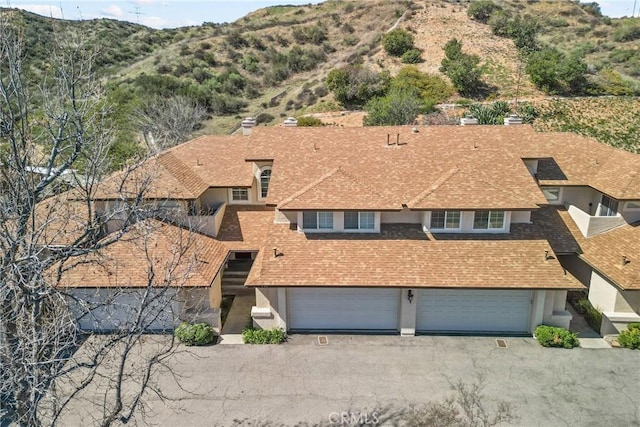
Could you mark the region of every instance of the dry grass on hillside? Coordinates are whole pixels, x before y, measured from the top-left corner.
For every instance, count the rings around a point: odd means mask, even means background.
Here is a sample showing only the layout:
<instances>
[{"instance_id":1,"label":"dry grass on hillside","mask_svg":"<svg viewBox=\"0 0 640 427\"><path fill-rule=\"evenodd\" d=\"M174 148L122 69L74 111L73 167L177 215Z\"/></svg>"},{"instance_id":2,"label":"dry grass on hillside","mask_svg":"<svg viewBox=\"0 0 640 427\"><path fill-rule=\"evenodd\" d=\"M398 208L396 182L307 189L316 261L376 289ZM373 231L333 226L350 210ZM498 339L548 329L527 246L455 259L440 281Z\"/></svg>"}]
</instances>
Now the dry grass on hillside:
<instances>
[{"instance_id":1,"label":"dry grass on hillside","mask_svg":"<svg viewBox=\"0 0 640 427\"><path fill-rule=\"evenodd\" d=\"M417 65L421 71L434 74L441 74L439 70L444 54L443 48L447 41L455 37L463 42L463 50L468 53L478 55L486 69L485 82L497 88L497 98L509 98L515 96L518 77L518 54L514 44L510 39L494 36L488 26L468 19L466 6L436 1L428 1L424 7L416 10L411 18L401 23L399 27L408 30L413 34L416 46L423 50L424 62ZM390 57L382 50L373 57L374 61L382 65L394 74L404 65L398 59ZM520 96L534 97L542 95L528 80L527 76L522 74L520 78Z\"/></svg>"}]
</instances>

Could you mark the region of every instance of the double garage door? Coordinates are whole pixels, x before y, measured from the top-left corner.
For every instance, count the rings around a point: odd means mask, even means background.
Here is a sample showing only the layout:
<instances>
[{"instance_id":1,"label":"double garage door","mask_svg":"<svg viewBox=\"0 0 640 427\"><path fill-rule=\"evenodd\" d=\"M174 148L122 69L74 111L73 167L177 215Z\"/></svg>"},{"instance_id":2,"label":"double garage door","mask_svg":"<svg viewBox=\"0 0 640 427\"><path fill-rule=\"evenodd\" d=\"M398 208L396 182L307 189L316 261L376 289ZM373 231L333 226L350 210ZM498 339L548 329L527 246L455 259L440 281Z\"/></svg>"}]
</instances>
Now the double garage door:
<instances>
[{"instance_id":1,"label":"double garage door","mask_svg":"<svg viewBox=\"0 0 640 427\"><path fill-rule=\"evenodd\" d=\"M400 289L371 289L345 288L339 289L317 288L293 288L288 291L289 305L289 329L304 330L398 330L398 325Z\"/></svg>"},{"instance_id":2,"label":"double garage door","mask_svg":"<svg viewBox=\"0 0 640 427\"><path fill-rule=\"evenodd\" d=\"M531 302L531 291L505 290L423 289L418 292L416 304L416 330L426 332L508 332L519 333L528 331ZM372 331L399 330L401 298L406 298L407 291L398 289L352 288L331 289L327 288L290 288L288 292L288 324L290 330L337 330ZM404 301L405 308L408 301Z\"/></svg>"},{"instance_id":3,"label":"double garage door","mask_svg":"<svg viewBox=\"0 0 640 427\"><path fill-rule=\"evenodd\" d=\"M420 291L417 309L416 330L430 332L510 332L514 333L525 332L529 329L529 322L531 302L531 292L520 290L467 290L428 289Z\"/></svg>"}]
</instances>

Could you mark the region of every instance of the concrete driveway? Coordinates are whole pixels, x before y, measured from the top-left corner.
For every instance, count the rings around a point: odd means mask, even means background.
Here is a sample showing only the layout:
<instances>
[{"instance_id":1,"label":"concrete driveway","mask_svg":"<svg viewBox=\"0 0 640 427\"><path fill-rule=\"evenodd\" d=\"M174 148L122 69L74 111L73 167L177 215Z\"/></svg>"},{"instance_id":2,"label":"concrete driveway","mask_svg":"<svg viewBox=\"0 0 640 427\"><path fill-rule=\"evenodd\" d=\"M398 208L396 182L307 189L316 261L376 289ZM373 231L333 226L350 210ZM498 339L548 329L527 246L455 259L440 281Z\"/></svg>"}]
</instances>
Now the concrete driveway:
<instances>
[{"instance_id":1,"label":"concrete driveway","mask_svg":"<svg viewBox=\"0 0 640 427\"><path fill-rule=\"evenodd\" d=\"M485 379L485 405L492 410L500 399L512 403L519 418L515 426L640 426L640 352L623 349L543 349L532 338L505 338L508 348L498 348L493 337L456 337L426 336L407 338L395 336L328 336L328 345L319 346L316 335L293 335L287 344L279 346L222 345L193 349L175 356L173 363L174 372L182 376L180 383L185 390L180 389L169 375L161 376L161 390L173 400L163 401L154 396L147 396L146 422L158 425L200 426L223 425L329 425L343 412L366 414L373 420L388 417L384 425L402 425L403 412L411 405L443 400L452 393L451 384L460 380L471 385L481 374Z\"/></svg>"}]
</instances>

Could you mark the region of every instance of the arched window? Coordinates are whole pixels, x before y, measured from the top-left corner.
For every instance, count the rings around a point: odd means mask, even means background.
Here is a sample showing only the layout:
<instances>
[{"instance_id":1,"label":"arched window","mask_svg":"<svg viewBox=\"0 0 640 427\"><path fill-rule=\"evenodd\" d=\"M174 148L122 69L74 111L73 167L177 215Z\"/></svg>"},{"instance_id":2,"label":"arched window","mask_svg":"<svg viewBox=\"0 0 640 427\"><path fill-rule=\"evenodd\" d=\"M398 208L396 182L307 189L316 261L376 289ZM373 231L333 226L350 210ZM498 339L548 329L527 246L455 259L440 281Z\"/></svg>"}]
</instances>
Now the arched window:
<instances>
[{"instance_id":1,"label":"arched window","mask_svg":"<svg viewBox=\"0 0 640 427\"><path fill-rule=\"evenodd\" d=\"M264 168L261 173L260 176L260 192L261 198L266 198L268 193L268 189L271 175L271 168Z\"/></svg>"}]
</instances>

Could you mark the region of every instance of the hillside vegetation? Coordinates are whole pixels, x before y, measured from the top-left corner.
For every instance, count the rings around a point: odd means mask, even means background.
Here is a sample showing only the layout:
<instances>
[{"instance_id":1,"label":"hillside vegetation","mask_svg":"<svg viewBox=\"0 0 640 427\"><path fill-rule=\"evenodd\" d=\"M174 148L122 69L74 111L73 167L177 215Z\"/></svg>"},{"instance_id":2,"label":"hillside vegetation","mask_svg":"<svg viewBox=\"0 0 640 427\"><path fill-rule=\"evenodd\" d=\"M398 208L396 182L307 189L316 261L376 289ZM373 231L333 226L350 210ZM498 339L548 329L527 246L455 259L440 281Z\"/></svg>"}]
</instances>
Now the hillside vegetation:
<instances>
[{"instance_id":1,"label":"hillside vegetation","mask_svg":"<svg viewBox=\"0 0 640 427\"><path fill-rule=\"evenodd\" d=\"M83 35L86 45L96 50L96 69L117 108L114 118L120 131L114 155L123 161L139 150L140 126L132 117L152 100L179 97L205 109L205 117L196 133L228 133L237 128L242 117L252 115L262 124L279 124L284 117L349 108L328 88L327 77L334 70L349 70L365 87L368 79L382 76L386 86L376 96L388 96L387 89L403 96L406 104L425 114L434 108L428 97L430 87L437 86L437 93L453 103L463 95L474 99L463 103L503 100L526 99L539 110L534 124L540 130L564 130L585 133L607 143L635 151L640 151L639 109L640 79L640 19L612 19L600 15L597 5L566 1L494 1L490 12L479 17L469 12L469 1L402 1L372 0L365 2L331 0L318 5L267 7L229 24L206 23L200 26L161 30L105 19L79 22L52 19L10 9L11 23L22 28L27 63L34 77L47 68L47 56L56 40L64 39L69 32ZM482 89L468 94L453 90L441 70L445 44L455 37L460 44L461 52L481 69ZM584 75L552 85L541 84L528 60L536 53L539 61L556 61L560 71L584 66ZM428 77L419 90L407 94L407 86L390 80L409 64ZM392 28L409 35L412 45L400 46L401 55L391 54L383 46L383 36ZM625 98L546 100L547 95L613 95ZM374 105L381 118L394 99L380 99ZM407 98L425 98L417 105Z\"/></svg>"}]
</instances>

